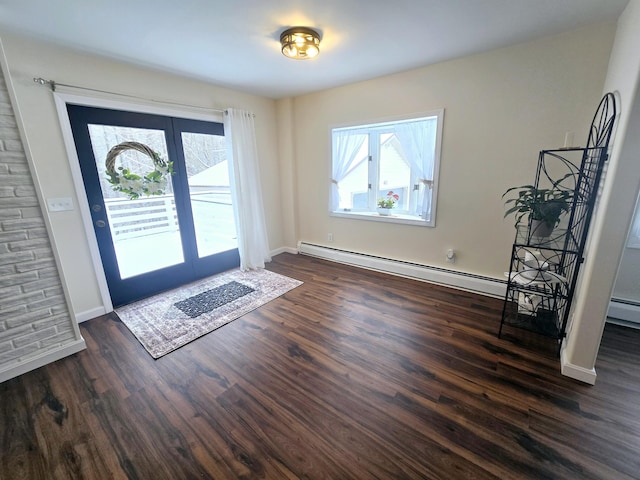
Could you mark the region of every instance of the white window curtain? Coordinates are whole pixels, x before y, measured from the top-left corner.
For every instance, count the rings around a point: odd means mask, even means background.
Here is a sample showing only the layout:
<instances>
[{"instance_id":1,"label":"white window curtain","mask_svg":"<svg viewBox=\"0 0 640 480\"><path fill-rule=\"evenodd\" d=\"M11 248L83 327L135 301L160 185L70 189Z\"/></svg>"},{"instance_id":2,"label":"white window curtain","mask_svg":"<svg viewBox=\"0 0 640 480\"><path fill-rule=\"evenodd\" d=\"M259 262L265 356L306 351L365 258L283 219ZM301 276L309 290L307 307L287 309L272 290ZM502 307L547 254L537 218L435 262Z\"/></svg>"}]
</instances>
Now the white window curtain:
<instances>
[{"instance_id":1,"label":"white window curtain","mask_svg":"<svg viewBox=\"0 0 640 480\"><path fill-rule=\"evenodd\" d=\"M417 121L396 124L395 132L406 157L410 162L412 171L417 175L421 196L417 201L415 214L422 216L425 220L429 220L431 216L431 209L433 182L436 141L437 117Z\"/></svg>"},{"instance_id":2,"label":"white window curtain","mask_svg":"<svg viewBox=\"0 0 640 480\"><path fill-rule=\"evenodd\" d=\"M241 270L264 268L266 262L271 261L263 204L258 157L258 152L255 137L254 115L249 112L236 109L228 109L224 116L224 125L234 211L238 237L238 245L241 264Z\"/></svg>"},{"instance_id":3,"label":"white window curtain","mask_svg":"<svg viewBox=\"0 0 640 480\"><path fill-rule=\"evenodd\" d=\"M334 149L333 156L331 191L331 211L336 211L339 207L340 202L339 187L339 182L344 179L351 169L357 154L367 138L367 134L358 134L351 130L346 130L342 131L338 130L333 132L333 139L332 144Z\"/></svg>"}]
</instances>

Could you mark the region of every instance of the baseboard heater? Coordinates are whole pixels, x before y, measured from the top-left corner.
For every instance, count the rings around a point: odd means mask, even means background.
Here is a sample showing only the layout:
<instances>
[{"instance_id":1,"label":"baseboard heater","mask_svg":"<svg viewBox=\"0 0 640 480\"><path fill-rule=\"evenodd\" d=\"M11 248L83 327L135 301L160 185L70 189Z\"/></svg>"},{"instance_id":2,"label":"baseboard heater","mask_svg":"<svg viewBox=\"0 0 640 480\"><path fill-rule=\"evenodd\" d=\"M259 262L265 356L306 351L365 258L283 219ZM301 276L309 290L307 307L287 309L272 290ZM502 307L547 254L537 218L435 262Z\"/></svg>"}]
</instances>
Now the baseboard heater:
<instances>
[{"instance_id":1,"label":"baseboard heater","mask_svg":"<svg viewBox=\"0 0 640 480\"><path fill-rule=\"evenodd\" d=\"M337 262L424 281L463 290L499 298L504 297L506 289L506 280L498 279L441 268L366 254L317 245L301 241L298 245L298 253Z\"/></svg>"},{"instance_id":2,"label":"baseboard heater","mask_svg":"<svg viewBox=\"0 0 640 480\"><path fill-rule=\"evenodd\" d=\"M633 328L640 329L640 303L616 298L615 297L610 300L607 316L607 322L617 324Z\"/></svg>"}]
</instances>

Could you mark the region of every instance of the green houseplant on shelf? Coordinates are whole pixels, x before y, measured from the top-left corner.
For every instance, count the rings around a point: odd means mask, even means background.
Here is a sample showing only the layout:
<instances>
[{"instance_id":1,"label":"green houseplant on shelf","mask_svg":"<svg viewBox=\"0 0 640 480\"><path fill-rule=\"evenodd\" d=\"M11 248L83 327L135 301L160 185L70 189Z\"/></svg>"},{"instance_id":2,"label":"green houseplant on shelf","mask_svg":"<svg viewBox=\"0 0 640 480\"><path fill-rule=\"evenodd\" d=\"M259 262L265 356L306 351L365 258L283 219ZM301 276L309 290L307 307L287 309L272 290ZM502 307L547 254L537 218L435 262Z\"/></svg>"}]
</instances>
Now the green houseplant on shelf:
<instances>
[{"instance_id":1,"label":"green houseplant on shelf","mask_svg":"<svg viewBox=\"0 0 640 480\"><path fill-rule=\"evenodd\" d=\"M510 207L505 211L504 218L514 213L516 229L526 215L529 215L531 222L531 235L544 238L550 236L553 230L559 222L562 215L570 210L572 201L572 192L564 189L556 188L538 188L533 185L526 185L510 188L503 194L502 198L513 192L517 192L517 196L506 200L504 205Z\"/></svg>"}]
</instances>

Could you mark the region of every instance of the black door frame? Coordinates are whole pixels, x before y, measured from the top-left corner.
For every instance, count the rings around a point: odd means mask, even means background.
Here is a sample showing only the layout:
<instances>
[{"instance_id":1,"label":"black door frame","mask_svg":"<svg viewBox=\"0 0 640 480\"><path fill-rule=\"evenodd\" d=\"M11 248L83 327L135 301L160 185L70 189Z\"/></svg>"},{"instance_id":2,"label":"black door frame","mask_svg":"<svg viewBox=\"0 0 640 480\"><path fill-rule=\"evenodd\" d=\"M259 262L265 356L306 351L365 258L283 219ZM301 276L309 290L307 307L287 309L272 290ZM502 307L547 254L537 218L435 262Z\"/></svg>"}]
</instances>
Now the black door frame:
<instances>
[{"instance_id":1,"label":"black door frame","mask_svg":"<svg viewBox=\"0 0 640 480\"><path fill-rule=\"evenodd\" d=\"M185 131L197 133L224 134L222 124L209 121L195 120L152 114L73 104L68 101L67 111L84 184L93 226L106 279L113 306L119 306L238 266L240 262L237 248L199 259L197 253L184 158L180 132ZM172 178L185 262L180 264L125 279L120 279L110 228L96 228L96 221L101 220L108 223L87 123L164 130L169 159L173 160L176 173ZM101 205L100 211L92 210L91 205Z\"/></svg>"}]
</instances>

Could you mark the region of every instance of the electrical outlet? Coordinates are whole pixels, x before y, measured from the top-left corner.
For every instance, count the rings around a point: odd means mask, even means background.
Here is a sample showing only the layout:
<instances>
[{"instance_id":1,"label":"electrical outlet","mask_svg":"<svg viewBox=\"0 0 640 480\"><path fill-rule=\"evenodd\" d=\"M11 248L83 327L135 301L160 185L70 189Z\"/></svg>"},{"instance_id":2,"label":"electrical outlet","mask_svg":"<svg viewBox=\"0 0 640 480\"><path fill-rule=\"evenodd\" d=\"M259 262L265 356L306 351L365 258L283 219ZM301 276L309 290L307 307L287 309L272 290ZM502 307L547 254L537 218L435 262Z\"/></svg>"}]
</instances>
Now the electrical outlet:
<instances>
[{"instance_id":1,"label":"electrical outlet","mask_svg":"<svg viewBox=\"0 0 640 480\"><path fill-rule=\"evenodd\" d=\"M455 251L452 249L448 249L447 253L446 254L446 261L449 263L455 263L456 257Z\"/></svg>"},{"instance_id":2,"label":"electrical outlet","mask_svg":"<svg viewBox=\"0 0 640 480\"><path fill-rule=\"evenodd\" d=\"M328 233L328 242L333 242L334 238L333 240L333 233Z\"/></svg>"},{"instance_id":3,"label":"electrical outlet","mask_svg":"<svg viewBox=\"0 0 640 480\"><path fill-rule=\"evenodd\" d=\"M68 197L62 198L47 198L47 207L49 212L70 211L74 210L72 198Z\"/></svg>"}]
</instances>

